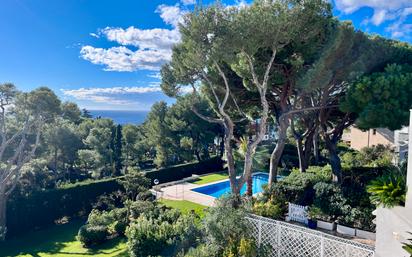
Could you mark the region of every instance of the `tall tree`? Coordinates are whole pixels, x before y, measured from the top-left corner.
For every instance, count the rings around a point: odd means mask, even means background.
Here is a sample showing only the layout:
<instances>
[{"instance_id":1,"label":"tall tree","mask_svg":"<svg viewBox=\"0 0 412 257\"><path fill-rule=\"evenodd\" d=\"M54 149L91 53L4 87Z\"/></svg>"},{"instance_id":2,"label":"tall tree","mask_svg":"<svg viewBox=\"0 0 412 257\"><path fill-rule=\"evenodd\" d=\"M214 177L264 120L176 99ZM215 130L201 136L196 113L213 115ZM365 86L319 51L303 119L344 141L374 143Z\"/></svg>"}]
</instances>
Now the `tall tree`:
<instances>
[{"instance_id":1,"label":"tall tree","mask_svg":"<svg viewBox=\"0 0 412 257\"><path fill-rule=\"evenodd\" d=\"M302 85L307 88L314 88L311 95L312 101L318 105L329 107L320 109L317 113L320 131L326 147L329 153L329 158L334 176L334 180L341 181L341 165L337 150L337 144L341 137L345 129L353 124L357 117L357 113L338 108L343 100L350 85L360 77L381 70L389 63L395 63L399 61L405 62L411 59L410 51L404 45L392 40L388 40L378 37L369 37L365 34L359 31L355 31L353 27L350 23L340 23L323 51L321 56L305 75L301 80Z\"/></svg>"},{"instance_id":2,"label":"tall tree","mask_svg":"<svg viewBox=\"0 0 412 257\"><path fill-rule=\"evenodd\" d=\"M41 136L45 123L51 122L56 115L60 113L60 102L56 95L48 88L42 87L27 93L18 92L16 88L13 84L6 83L0 85L0 159L1 163L0 172L0 238L4 239L6 232L6 215L7 199L15 188L21 176L21 170L24 164L30 161L35 153L40 142Z\"/></svg>"},{"instance_id":3,"label":"tall tree","mask_svg":"<svg viewBox=\"0 0 412 257\"><path fill-rule=\"evenodd\" d=\"M212 123L217 123L224 127L224 143L230 181L232 192L236 195L240 195L240 189L251 176L252 162L256 149L266 132L269 113L268 91L273 79L276 75L279 55L286 46L292 42L308 35L312 35L311 29L306 28L310 22L330 15L330 6L322 1L278 1L274 2L264 1L255 1L252 5L244 8L226 8L217 4L206 8L198 8L192 13L188 15L180 29L182 36L182 43L174 47L172 62L162 68L162 88L167 94L176 96L181 85L192 85L194 92L194 102L200 97L197 93L198 82L202 83L202 90L209 92L208 97L216 116L205 116L194 108L194 112L200 117ZM237 178L234 156L234 132L237 120L246 116L252 121L259 120L258 128L255 136L248 141L245 149L243 171L241 176ZM246 115L237 103L234 91L233 71L240 79L245 89L257 95L259 109L250 112Z\"/></svg>"}]
</instances>

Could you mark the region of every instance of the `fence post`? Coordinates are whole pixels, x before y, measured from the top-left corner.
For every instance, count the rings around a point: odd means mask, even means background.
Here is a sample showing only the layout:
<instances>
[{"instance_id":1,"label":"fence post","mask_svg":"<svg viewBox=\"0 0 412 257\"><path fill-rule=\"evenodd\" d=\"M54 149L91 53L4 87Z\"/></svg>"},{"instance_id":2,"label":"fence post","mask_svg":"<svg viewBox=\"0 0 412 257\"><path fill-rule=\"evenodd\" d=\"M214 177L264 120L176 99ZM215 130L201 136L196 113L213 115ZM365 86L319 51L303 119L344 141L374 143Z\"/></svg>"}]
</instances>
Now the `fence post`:
<instances>
[{"instance_id":1,"label":"fence post","mask_svg":"<svg viewBox=\"0 0 412 257\"><path fill-rule=\"evenodd\" d=\"M348 250L349 246L348 244L345 244L345 257L350 257L349 254L349 248Z\"/></svg>"},{"instance_id":2,"label":"fence post","mask_svg":"<svg viewBox=\"0 0 412 257\"><path fill-rule=\"evenodd\" d=\"M261 244L262 228L262 220L258 219L258 245L260 248Z\"/></svg>"},{"instance_id":3,"label":"fence post","mask_svg":"<svg viewBox=\"0 0 412 257\"><path fill-rule=\"evenodd\" d=\"M281 257L281 228L280 230L281 226L281 225L277 223L276 224L277 230L276 228L277 234L277 243L278 257Z\"/></svg>"},{"instance_id":4,"label":"fence post","mask_svg":"<svg viewBox=\"0 0 412 257\"><path fill-rule=\"evenodd\" d=\"M324 257L324 237L325 236L321 235L321 257Z\"/></svg>"}]
</instances>

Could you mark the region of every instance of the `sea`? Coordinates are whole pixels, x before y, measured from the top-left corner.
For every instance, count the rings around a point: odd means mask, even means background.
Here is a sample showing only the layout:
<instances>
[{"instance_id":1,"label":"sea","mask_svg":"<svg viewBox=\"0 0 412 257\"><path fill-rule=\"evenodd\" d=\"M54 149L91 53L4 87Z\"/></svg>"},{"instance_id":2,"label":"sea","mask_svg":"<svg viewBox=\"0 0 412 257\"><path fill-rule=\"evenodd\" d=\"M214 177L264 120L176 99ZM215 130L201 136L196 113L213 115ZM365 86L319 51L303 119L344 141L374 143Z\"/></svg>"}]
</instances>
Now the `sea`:
<instances>
[{"instance_id":1,"label":"sea","mask_svg":"<svg viewBox=\"0 0 412 257\"><path fill-rule=\"evenodd\" d=\"M102 118L109 118L113 120L116 124L124 125L127 124L131 124L138 125L143 123L148 113L148 111L130 111L110 110L89 110L90 114L95 118L101 117Z\"/></svg>"}]
</instances>

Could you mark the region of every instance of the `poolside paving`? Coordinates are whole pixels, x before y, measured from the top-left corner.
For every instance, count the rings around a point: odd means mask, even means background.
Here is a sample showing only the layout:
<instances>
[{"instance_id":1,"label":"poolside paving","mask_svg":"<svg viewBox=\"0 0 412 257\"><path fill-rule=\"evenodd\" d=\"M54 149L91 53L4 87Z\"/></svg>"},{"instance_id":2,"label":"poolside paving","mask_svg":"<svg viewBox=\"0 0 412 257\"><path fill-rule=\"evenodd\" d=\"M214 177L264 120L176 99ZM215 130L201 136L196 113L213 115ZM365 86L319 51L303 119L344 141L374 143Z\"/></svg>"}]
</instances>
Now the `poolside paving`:
<instances>
[{"instance_id":1,"label":"poolside paving","mask_svg":"<svg viewBox=\"0 0 412 257\"><path fill-rule=\"evenodd\" d=\"M173 185L168 186L161 188L161 198L175 200L186 200L203 205L208 206L214 206L215 199L214 197L199 193L192 191L193 188L202 187L206 185L217 183L222 181L217 181L219 182L214 182L206 184L200 185L195 184L187 182L184 182Z\"/></svg>"}]
</instances>

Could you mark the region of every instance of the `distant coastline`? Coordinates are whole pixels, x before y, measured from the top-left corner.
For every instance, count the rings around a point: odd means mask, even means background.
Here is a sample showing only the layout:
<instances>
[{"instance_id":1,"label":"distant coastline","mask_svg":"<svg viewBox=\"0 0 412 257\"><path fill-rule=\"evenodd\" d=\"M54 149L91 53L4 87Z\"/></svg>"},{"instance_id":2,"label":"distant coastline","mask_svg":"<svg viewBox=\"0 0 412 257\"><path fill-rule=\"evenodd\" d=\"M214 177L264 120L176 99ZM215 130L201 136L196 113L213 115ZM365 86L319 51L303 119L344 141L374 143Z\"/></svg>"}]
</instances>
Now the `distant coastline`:
<instances>
[{"instance_id":1,"label":"distant coastline","mask_svg":"<svg viewBox=\"0 0 412 257\"><path fill-rule=\"evenodd\" d=\"M89 110L90 114L95 118L99 117L104 118L109 118L111 119L117 124L123 125L128 124L133 124L138 125L143 123L149 111L130 111L108 110Z\"/></svg>"}]
</instances>

